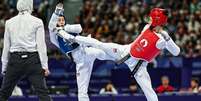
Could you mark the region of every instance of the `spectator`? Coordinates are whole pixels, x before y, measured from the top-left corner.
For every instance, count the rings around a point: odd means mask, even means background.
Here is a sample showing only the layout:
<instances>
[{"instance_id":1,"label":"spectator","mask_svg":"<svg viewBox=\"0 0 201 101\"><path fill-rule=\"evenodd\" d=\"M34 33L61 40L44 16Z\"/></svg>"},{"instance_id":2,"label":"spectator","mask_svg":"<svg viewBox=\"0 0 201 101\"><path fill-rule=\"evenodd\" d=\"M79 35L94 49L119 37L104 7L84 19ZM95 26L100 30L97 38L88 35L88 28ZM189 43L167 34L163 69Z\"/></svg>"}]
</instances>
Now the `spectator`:
<instances>
[{"instance_id":1,"label":"spectator","mask_svg":"<svg viewBox=\"0 0 201 101\"><path fill-rule=\"evenodd\" d=\"M192 2L190 4L190 11L191 13L195 13L196 11L200 9L200 4L198 0L192 0Z\"/></svg>"},{"instance_id":2,"label":"spectator","mask_svg":"<svg viewBox=\"0 0 201 101\"><path fill-rule=\"evenodd\" d=\"M132 96L133 95L139 92L138 89L138 85L137 87L136 81L132 81L130 85L129 86L129 92Z\"/></svg>"},{"instance_id":3,"label":"spectator","mask_svg":"<svg viewBox=\"0 0 201 101\"><path fill-rule=\"evenodd\" d=\"M111 83L113 82L108 82L105 87L100 90L100 94L109 94L114 95L118 94L118 93L113 84Z\"/></svg>"},{"instance_id":4,"label":"spectator","mask_svg":"<svg viewBox=\"0 0 201 101\"><path fill-rule=\"evenodd\" d=\"M123 0L126 2L122 2L122 0L85 0L84 5L79 17L76 18L77 23L81 23L85 32L95 33L92 37L102 40L100 41L112 42L106 38L109 36L109 39L112 39L112 41L120 44L127 44L131 42L139 32L138 28L139 24L143 22L143 20L150 8L157 7L164 7L170 11L170 17L169 22L167 26L169 33L175 33L170 35L182 49L182 55L189 58L201 56L201 48L199 48L201 42L196 42L194 41L199 40L201 23L199 23L201 20L201 0L181 0L174 4L174 0L165 1L161 1L155 0L154 1L148 0ZM161 56L169 55L166 53ZM193 43L193 46L190 44ZM93 31L89 30L93 29Z\"/></svg>"},{"instance_id":5,"label":"spectator","mask_svg":"<svg viewBox=\"0 0 201 101\"><path fill-rule=\"evenodd\" d=\"M191 80L191 84L189 85L191 85L189 89L187 90L191 93L198 93L200 89L201 92L201 88L199 88L199 80L196 78L192 78Z\"/></svg>"},{"instance_id":6,"label":"spectator","mask_svg":"<svg viewBox=\"0 0 201 101\"><path fill-rule=\"evenodd\" d=\"M169 78L166 76L162 76L161 80L162 86L161 84L158 88L157 86L156 92L159 93L173 92L174 90L173 86L169 85Z\"/></svg>"},{"instance_id":7,"label":"spectator","mask_svg":"<svg viewBox=\"0 0 201 101\"><path fill-rule=\"evenodd\" d=\"M12 93L12 96L23 96L23 93L21 88L17 86L16 85Z\"/></svg>"}]
</instances>

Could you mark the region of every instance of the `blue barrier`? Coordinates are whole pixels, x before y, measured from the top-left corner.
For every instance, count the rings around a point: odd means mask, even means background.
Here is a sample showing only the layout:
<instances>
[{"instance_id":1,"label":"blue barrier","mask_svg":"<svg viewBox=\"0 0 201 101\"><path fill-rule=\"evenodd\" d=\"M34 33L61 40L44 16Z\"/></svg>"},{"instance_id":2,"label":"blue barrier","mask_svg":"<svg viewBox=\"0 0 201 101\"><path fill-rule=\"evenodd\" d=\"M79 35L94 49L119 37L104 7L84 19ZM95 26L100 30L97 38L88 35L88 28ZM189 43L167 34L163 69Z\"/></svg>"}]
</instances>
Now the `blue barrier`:
<instances>
[{"instance_id":1,"label":"blue barrier","mask_svg":"<svg viewBox=\"0 0 201 101\"><path fill-rule=\"evenodd\" d=\"M126 95L110 96L101 96L95 95L97 96L92 96L90 97L91 101L146 101L146 100L145 96L141 95L133 95L135 96ZM201 97L201 95L159 95L159 101L200 101ZM10 101L38 101L37 97L36 96L32 96L30 97L13 97L8 100ZM52 97L54 101L77 101L77 97L75 96L71 97L67 96L54 96Z\"/></svg>"}]
</instances>

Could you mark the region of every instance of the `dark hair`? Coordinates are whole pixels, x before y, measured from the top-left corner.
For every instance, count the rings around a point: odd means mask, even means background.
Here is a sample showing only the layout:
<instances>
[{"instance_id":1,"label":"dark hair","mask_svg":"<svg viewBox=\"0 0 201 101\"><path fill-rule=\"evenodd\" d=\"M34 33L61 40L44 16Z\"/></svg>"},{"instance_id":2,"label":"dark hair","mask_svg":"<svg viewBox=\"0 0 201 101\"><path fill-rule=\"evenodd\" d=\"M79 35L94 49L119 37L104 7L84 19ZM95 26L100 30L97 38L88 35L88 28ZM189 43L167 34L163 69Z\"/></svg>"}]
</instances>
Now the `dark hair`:
<instances>
[{"instance_id":1,"label":"dark hair","mask_svg":"<svg viewBox=\"0 0 201 101\"><path fill-rule=\"evenodd\" d=\"M132 80L130 84L131 85L137 85L136 81L134 80Z\"/></svg>"},{"instance_id":2,"label":"dark hair","mask_svg":"<svg viewBox=\"0 0 201 101\"><path fill-rule=\"evenodd\" d=\"M143 22L139 24L138 28L139 34L141 33L143 29L146 25L147 24L149 24L147 22Z\"/></svg>"},{"instance_id":3,"label":"dark hair","mask_svg":"<svg viewBox=\"0 0 201 101\"><path fill-rule=\"evenodd\" d=\"M193 81L197 83L198 85L199 83L199 79L197 78L192 78L191 81Z\"/></svg>"},{"instance_id":4,"label":"dark hair","mask_svg":"<svg viewBox=\"0 0 201 101\"><path fill-rule=\"evenodd\" d=\"M57 0L57 4L60 3L64 3L64 0Z\"/></svg>"},{"instance_id":5,"label":"dark hair","mask_svg":"<svg viewBox=\"0 0 201 101\"><path fill-rule=\"evenodd\" d=\"M64 17L65 20L65 16L63 15L59 15L59 17Z\"/></svg>"}]
</instances>

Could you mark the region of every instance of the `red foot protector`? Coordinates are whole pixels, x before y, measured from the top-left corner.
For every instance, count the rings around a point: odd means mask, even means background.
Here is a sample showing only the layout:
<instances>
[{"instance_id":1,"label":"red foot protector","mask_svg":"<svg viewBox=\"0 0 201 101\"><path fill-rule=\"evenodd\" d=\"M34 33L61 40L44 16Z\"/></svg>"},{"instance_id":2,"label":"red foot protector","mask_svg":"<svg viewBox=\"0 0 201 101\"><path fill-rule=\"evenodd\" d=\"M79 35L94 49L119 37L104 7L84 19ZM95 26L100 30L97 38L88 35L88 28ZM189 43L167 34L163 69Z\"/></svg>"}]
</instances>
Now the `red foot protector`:
<instances>
[{"instance_id":1,"label":"red foot protector","mask_svg":"<svg viewBox=\"0 0 201 101\"><path fill-rule=\"evenodd\" d=\"M136 39L131 45L131 48L130 53L132 57L133 55L133 57L141 59L149 62L153 60L151 59L154 59L160 52L160 51L156 46L156 44L159 39L159 37L153 32L149 29L146 30L139 35Z\"/></svg>"}]
</instances>

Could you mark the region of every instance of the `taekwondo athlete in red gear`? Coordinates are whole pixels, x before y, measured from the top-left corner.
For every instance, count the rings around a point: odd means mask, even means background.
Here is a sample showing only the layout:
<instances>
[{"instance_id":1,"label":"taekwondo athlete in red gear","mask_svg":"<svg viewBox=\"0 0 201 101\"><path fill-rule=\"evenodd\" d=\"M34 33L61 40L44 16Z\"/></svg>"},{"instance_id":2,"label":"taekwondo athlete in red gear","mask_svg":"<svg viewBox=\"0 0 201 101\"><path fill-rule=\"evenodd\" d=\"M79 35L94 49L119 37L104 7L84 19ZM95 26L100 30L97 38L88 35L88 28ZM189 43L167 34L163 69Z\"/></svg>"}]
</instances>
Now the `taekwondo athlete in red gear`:
<instances>
[{"instance_id":1,"label":"taekwondo athlete in red gear","mask_svg":"<svg viewBox=\"0 0 201 101\"><path fill-rule=\"evenodd\" d=\"M147 101L158 101L158 98L155 92L152 87L151 80L146 68L148 63L159 54L161 50L166 49L172 54L175 56L179 55L180 51L180 49L174 42L166 31L162 30L162 26L164 26L167 22L167 11L164 9L159 8L155 8L150 11L150 12L149 16L151 20L143 29L143 30L139 36L134 41L134 42L128 45L121 45L113 43L104 43L92 38L80 36L75 37L65 32L66 31L59 30L59 35L68 40L70 40L78 43L81 44L89 45L93 47L101 49L107 53L109 55L114 58L113 60L119 61L123 59L125 64L127 64L129 68L132 72L135 79L142 89L147 99Z\"/></svg>"}]
</instances>

